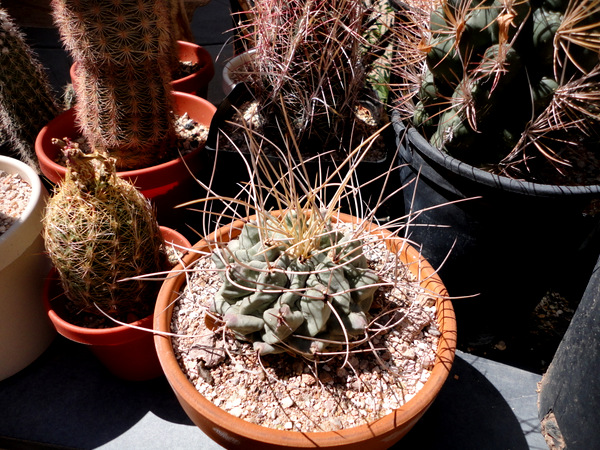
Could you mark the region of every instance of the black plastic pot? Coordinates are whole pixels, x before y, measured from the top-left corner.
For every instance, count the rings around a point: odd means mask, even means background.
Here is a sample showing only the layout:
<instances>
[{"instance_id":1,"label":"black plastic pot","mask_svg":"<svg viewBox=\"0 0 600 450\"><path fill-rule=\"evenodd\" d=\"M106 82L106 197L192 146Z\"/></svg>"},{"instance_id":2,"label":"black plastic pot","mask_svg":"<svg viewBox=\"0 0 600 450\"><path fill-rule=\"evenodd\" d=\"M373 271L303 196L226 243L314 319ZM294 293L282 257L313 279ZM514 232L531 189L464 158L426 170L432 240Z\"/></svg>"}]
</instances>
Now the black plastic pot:
<instances>
[{"instance_id":1,"label":"black plastic pot","mask_svg":"<svg viewBox=\"0 0 600 450\"><path fill-rule=\"evenodd\" d=\"M539 404L539 417L542 423L542 432L558 444L563 443L564 447L558 445L553 448L566 448L570 450L598 448L599 443L597 426L600 421L600 358L600 259L598 261L575 314L540 385Z\"/></svg>"},{"instance_id":2,"label":"black plastic pot","mask_svg":"<svg viewBox=\"0 0 600 450\"><path fill-rule=\"evenodd\" d=\"M238 151L222 149L222 143L227 139L219 131L231 120L236 110L241 107L244 103L253 99L253 94L250 88L244 83L238 83L231 92L218 107L212 120L206 147L206 153L207 160L204 166L208 172L203 175L205 179L210 179L211 172L217 175L212 177L214 191L224 196L234 196L240 191L240 185L249 182L248 166L249 162L248 155L244 158ZM398 188L398 181L391 170L396 162L395 152L389 150L394 139L393 129L389 126L383 133L387 151L385 157L379 160L363 160L355 170L353 185L361 185L360 194L362 202L371 208L377 203L380 196L384 196L393 192ZM314 155L303 162L309 179L312 184L317 180L322 180L335 171L337 166L328 155ZM351 198L342 203L343 212L356 214L356 211L349 209L355 207L357 199ZM388 210L382 207L376 218L386 218L390 215ZM268 156L274 166L278 165L278 156ZM386 178L385 173L389 171L391 175ZM329 192L334 194L335 186ZM339 178L335 178L334 183L339 182ZM281 205L273 204L273 208ZM343 169L342 176L347 172Z\"/></svg>"},{"instance_id":3,"label":"black plastic pot","mask_svg":"<svg viewBox=\"0 0 600 450\"><path fill-rule=\"evenodd\" d=\"M599 218L588 213L594 200L600 199L600 186L563 186L536 184L495 175L462 162L432 147L415 128L407 128L394 114L393 122L400 151L400 178L402 183L411 183L404 191L405 212L413 214L407 229L407 236L422 247L422 253L433 266L438 268L451 296L456 297L454 302L461 334L469 339L474 331L495 334L499 328L515 327L539 301L547 289L561 287L580 298L599 251ZM472 298L457 298L478 295Z\"/></svg>"}]
</instances>

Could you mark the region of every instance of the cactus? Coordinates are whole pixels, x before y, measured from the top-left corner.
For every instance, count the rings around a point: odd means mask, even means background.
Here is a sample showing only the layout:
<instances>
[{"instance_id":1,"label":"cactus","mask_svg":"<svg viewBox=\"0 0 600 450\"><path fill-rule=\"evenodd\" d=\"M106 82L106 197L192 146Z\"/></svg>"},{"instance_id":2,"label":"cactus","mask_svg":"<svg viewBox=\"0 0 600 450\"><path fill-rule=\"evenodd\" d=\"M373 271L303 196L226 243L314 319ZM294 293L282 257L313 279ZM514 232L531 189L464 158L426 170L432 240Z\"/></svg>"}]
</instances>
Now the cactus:
<instances>
[{"instance_id":1,"label":"cactus","mask_svg":"<svg viewBox=\"0 0 600 450\"><path fill-rule=\"evenodd\" d=\"M523 171L522 163L531 166L532 147L552 165L564 167L573 164L560 156L565 146L577 147L584 136L591 142L598 141L597 85L600 74L600 4L590 0L546 0L542 1L512 0L446 0L428 13L428 20L422 24L421 45L423 64L420 79L414 78L412 93L415 97L411 111L413 124L421 128L430 139L432 145L472 165L491 167L497 172L518 175Z\"/></svg>"},{"instance_id":2,"label":"cactus","mask_svg":"<svg viewBox=\"0 0 600 450\"><path fill-rule=\"evenodd\" d=\"M5 140L8 148L24 162L40 173L38 162L34 149L35 140L38 133L44 125L59 113L59 107L49 83L44 69L27 43L24 36L4 9L0 9L0 140Z\"/></svg>"},{"instance_id":3,"label":"cactus","mask_svg":"<svg viewBox=\"0 0 600 450\"><path fill-rule=\"evenodd\" d=\"M355 129L357 108L365 99L380 104L379 96L370 88L374 86L384 98L389 67L385 67L385 58L381 58L389 41L392 12L387 0L368 2L353 0L315 1L292 0L257 0L251 11L251 24L245 23L239 28L242 41L249 41L256 54L253 66L249 70L252 89L267 128L272 127L267 137L280 140L280 129L285 129L287 120L293 125L295 137L303 150L325 147L325 150L351 147L349 140ZM251 33L243 34L249 28Z\"/></svg>"},{"instance_id":4,"label":"cactus","mask_svg":"<svg viewBox=\"0 0 600 450\"><path fill-rule=\"evenodd\" d=\"M167 259L163 240L150 203L128 182L116 176L115 161L100 154L85 154L69 141L63 142L68 160L66 178L49 201L44 218L44 235L47 251L59 274L65 293L77 312L81 311L99 314L96 306L104 312L122 320L131 321L131 313L140 318L151 314L158 285L141 279L119 281L124 279L167 269Z\"/></svg>"},{"instance_id":5,"label":"cactus","mask_svg":"<svg viewBox=\"0 0 600 450\"><path fill-rule=\"evenodd\" d=\"M277 353L285 351L310 356L336 344L346 344L348 339L364 334L369 321L367 316L379 281L377 273L367 267L366 259L362 252L362 243L351 234L331 228L331 224L289 211L278 217L268 216L246 224L237 239L229 242L227 246L213 252L212 258L220 272L223 283L215 298L212 311L223 317L227 327L241 338L252 340L255 349L261 354Z\"/></svg>"},{"instance_id":6,"label":"cactus","mask_svg":"<svg viewBox=\"0 0 600 450\"><path fill-rule=\"evenodd\" d=\"M135 169L155 164L165 157L175 138L171 97L171 74L173 58L175 54L168 0L52 0L54 17L65 45L70 52L77 67L75 89L77 100L76 107L77 119L84 136L95 151L106 151L117 160L117 169L122 170Z\"/></svg>"}]
</instances>

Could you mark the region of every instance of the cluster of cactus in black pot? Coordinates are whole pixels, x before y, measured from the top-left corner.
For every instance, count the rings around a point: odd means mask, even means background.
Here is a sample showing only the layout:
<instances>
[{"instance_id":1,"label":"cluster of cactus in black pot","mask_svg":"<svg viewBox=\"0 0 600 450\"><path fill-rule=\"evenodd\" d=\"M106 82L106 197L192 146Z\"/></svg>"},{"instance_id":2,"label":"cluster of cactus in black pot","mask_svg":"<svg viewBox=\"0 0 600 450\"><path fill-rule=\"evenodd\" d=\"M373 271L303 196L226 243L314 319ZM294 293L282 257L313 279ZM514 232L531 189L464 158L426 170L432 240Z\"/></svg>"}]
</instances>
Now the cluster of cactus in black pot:
<instances>
[{"instance_id":1,"label":"cluster of cactus in black pot","mask_svg":"<svg viewBox=\"0 0 600 450\"><path fill-rule=\"evenodd\" d=\"M412 69L411 87L402 93L414 96L410 107L404 109L411 117L413 124L423 131L432 145L465 162L513 176L540 160L559 169L568 167L571 163L567 154L598 140L598 82L600 75L600 3L588 0L445 0L428 11L412 9L419 31L411 37L418 50L409 54L422 62L405 69L408 74Z\"/></svg>"}]
</instances>

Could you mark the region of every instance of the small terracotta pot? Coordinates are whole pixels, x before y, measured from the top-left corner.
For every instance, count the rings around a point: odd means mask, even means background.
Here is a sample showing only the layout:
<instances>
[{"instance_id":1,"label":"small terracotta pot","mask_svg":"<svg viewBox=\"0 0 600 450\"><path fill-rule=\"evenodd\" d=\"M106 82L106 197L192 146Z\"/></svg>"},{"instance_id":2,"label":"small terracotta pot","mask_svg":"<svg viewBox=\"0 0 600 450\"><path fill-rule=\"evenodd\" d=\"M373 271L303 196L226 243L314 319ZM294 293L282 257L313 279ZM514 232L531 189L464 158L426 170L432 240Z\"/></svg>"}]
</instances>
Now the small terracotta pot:
<instances>
[{"instance_id":1,"label":"small terracotta pot","mask_svg":"<svg viewBox=\"0 0 600 450\"><path fill-rule=\"evenodd\" d=\"M73 341L87 345L110 372L123 379L139 381L152 379L162 375L162 370L157 357L152 335L153 315L150 315L127 326L123 325L110 328L96 329L77 326L63 319L60 312L61 304L66 300L61 287L57 270L52 268L45 281L43 292L43 303L49 318L56 329L61 335ZM190 244L183 236L175 231L165 227L160 227L168 246L171 243L189 248ZM147 331L137 329L132 327L140 327Z\"/></svg>"},{"instance_id":2,"label":"small terracotta pot","mask_svg":"<svg viewBox=\"0 0 600 450\"><path fill-rule=\"evenodd\" d=\"M203 98L207 98L208 90L208 86L215 74L214 64L210 53L203 47L196 44L184 41L178 41L178 57L179 61L191 62L199 65L199 69L195 72L185 77L172 80L172 86L175 91L184 92L199 96Z\"/></svg>"},{"instance_id":3,"label":"small terracotta pot","mask_svg":"<svg viewBox=\"0 0 600 450\"><path fill-rule=\"evenodd\" d=\"M166 194L191 178L190 172L198 171L201 163L200 155L203 147L201 147L186 155L161 164L142 169L118 172L117 175L134 183L144 196L152 199ZM52 139L66 137L75 138L80 135L75 119L75 110L71 108L48 123L39 133L36 139L35 148L42 172L52 183L59 183L64 177L66 173L66 167L54 161L60 149L51 143ZM216 110L215 106L206 100L190 94L179 92L173 92L176 114L188 113L189 117L199 122L209 126Z\"/></svg>"},{"instance_id":4,"label":"small terracotta pot","mask_svg":"<svg viewBox=\"0 0 600 450\"><path fill-rule=\"evenodd\" d=\"M436 361L429 379L412 399L389 415L368 424L333 432L309 432L305 433L272 429L248 422L233 416L215 405L200 394L182 371L175 356L170 336L155 334L155 342L160 362L164 372L180 403L192 421L213 440L227 448L258 449L322 448L329 449L383 449L388 448L403 437L415 424L433 402L450 372L456 347L456 323L453 308L443 283L428 263L420 256L419 252L402 239L391 237L390 233L371 225L369 231L384 236L389 248L399 253L400 258L421 281L421 286L436 299L438 325L441 332ZM185 272L165 280L159 293L154 318L154 329L161 332L170 332L170 325L175 301L186 280ZM198 242L183 260L183 264L173 269L174 273L190 265L204 253L213 249L206 243L217 241L226 242L238 236L246 220L238 220L230 225L217 230L205 240ZM336 220L354 223L359 219L341 213Z\"/></svg>"}]
</instances>

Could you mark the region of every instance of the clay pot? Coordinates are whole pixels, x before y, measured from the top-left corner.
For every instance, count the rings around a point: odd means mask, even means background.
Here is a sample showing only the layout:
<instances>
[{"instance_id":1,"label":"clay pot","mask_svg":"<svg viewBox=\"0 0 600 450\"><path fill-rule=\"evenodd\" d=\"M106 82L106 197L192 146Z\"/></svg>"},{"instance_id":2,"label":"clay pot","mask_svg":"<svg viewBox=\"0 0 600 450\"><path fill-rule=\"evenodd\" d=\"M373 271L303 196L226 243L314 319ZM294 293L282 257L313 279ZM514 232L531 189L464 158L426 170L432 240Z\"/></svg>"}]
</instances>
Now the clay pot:
<instances>
[{"instance_id":1,"label":"clay pot","mask_svg":"<svg viewBox=\"0 0 600 450\"><path fill-rule=\"evenodd\" d=\"M199 65L199 69L195 72L187 76L181 78L173 79L172 84L174 90L176 91L189 93L207 99L208 86L215 73L214 64L210 53L203 47L196 44L184 41L178 41L178 57L179 61L188 61Z\"/></svg>"},{"instance_id":2,"label":"clay pot","mask_svg":"<svg viewBox=\"0 0 600 450\"><path fill-rule=\"evenodd\" d=\"M177 41L178 60L182 62L189 62L200 65L198 70L184 77L172 79L171 85L174 91L183 92L198 96L207 99L208 86L215 73L214 65L211 54L203 47L193 43L184 41ZM77 74L77 62L71 65L69 72L72 84L75 85L78 79Z\"/></svg>"},{"instance_id":3,"label":"clay pot","mask_svg":"<svg viewBox=\"0 0 600 450\"><path fill-rule=\"evenodd\" d=\"M174 228L186 221L184 209L174 209L178 205L198 198L197 184L192 174L199 173L204 164L203 155L205 147L201 146L184 156L153 166L141 169L118 172L117 175L133 183L145 197L150 199L156 208L159 222L170 227ZM66 167L54 161L60 149L51 143L52 138L60 138L65 137L76 138L80 133L75 122L75 110L71 108L51 121L41 130L36 139L35 148L42 173L53 183L59 183L64 177L66 173ZM216 110L215 106L206 100L194 95L180 92L173 92L176 114L182 114L187 112L190 118L209 126Z\"/></svg>"},{"instance_id":4,"label":"clay pot","mask_svg":"<svg viewBox=\"0 0 600 450\"><path fill-rule=\"evenodd\" d=\"M160 362L164 372L180 403L192 421L212 439L226 448L261 449L293 449L315 447L329 449L380 449L388 448L403 437L415 424L436 398L450 371L456 346L456 324L452 306L443 283L417 251L403 240L391 237L389 232L378 229L373 225L369 231L381 234L390 248L399 253L402 261L408 264L409 269L422 280L421 285L436 299L438 324L441 334L435 365L429 379L418 393L404 405L390 414L372 423L334 432L302 432L277 430L250 423L231 415L202 396L182 371L175 356L170 337L162 334L154 336ZM186 280L186 273L180 273L165 280L159 294L156 306L154 328L161 332L170 332L170 326L175 300ZM217 230L205 240L198 242L183 260L183 267L188 267L203 254L211 249L207 243L217 241L226 242L238 235L246 220L238 220L230 225ZM355 217L340 214L338 220L346 222L357 222ZM174 275L183 268L179 265L173 269Z\"/></svg>"},{"instance_id":5,"label":"clay pot","mask_svg":"<svg viewBox=\"0 0 600 450\"><path fill-rule=\"evenodd\" d=\"M152 334L153 314L130 324L100 329L86 328L72 324L61 317L61 310L66 299L63 293L57 270L52 268L45 281L43 293L43 304L47 314L57 331L63 336L73 341L83 344L88 345L90 349L111 373L123 379L136 381L152 379L162 375L162 370L156 355ZM167 244L173 243L181 246L190 247L189 242L180 234L166 227L160 227Z\"/></svg>"},{"instance_id":6,"label":"clay pot","mask_svg":"<svg viewBox=\"0 0 600 450\"><path fill-rule=\"evenodd\" d=\"M48 194L34 170L21 161L0 155L0 170L10 174L16 173L31 186L32 190L28 205L18 220L12 224L10 228L0 236L0 381L20 371L31 363L47 349L56 334L39 302L44 278L50 266L49 258L45 255L41 221Z\"/></svg>"},{"instance_id":7,"label":"clay pot","mask_svg":"<svg viewBox=\"0 0 600 450\"><path fill-rule=\"evenodd\" d=\"M118 172L118 176L129 180L148 198L153 198L165 194L179 185L185 179L191 178L188 167L193 171L199 164L199 158L202 148L199 148L181 158L177 158L167 162L143 169ZM80 133L75 122L75 110L71 108L51 121L41 130L36 139L35 148L42 172L52 183L57 183L64 179L66 167L54 161L60 149L51 143L51 139L65 137L76 138ZM174 91L175 113L180 114L188 113L189 117L208 126L216 109L211 103L194 95Z\"/></svg>"}]
</instances>

